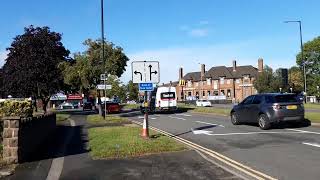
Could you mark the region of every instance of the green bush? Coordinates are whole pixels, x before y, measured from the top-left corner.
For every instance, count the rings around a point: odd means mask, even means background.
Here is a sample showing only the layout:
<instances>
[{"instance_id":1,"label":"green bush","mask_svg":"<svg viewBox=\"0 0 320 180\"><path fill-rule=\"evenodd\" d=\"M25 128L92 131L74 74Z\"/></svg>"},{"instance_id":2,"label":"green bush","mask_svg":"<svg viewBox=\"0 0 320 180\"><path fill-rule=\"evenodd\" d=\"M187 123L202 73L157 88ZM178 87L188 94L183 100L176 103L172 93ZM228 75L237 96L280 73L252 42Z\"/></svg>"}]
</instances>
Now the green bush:
<instances>
[{"instance_id":1,"label":"green bush","mask_svg":"<svg viewBox=\"0 0 320 180\"><path fill-rule=\"evenodd\" d=\"M0 102L0 117L9 116L14 116L27 117L31 117L33 112L32 103L29 101L7 100L3 102Z\"/></svg>"}]
</instances>

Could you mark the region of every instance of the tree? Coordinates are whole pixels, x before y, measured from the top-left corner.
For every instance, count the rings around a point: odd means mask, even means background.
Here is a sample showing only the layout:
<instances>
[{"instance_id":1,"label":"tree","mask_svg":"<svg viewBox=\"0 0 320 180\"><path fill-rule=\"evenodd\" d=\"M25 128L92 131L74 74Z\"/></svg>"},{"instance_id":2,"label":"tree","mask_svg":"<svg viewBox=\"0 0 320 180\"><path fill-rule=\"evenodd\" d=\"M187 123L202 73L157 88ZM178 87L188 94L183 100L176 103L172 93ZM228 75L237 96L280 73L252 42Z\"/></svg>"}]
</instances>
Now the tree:
<instances>
[{"instance_id":1,"label":"tree","mask_svg":"<svg viewBox=\"0 0 320 180\"><path fill-rule=\"evenodd\" d=\"M254 87L256 88L259 93L273 92L273 87L272 89L271 84L273 80L273 70L269 66L265 66L264 70L259 75L255 81L254 83Z\"/></svg>"},{"instance_id":2,"label":"tree","mask_svg":"<svg viewBox=\"0 0 320 180\"><path fill-rule=\"evenodd\" d=\"M138 99L139 90L138 85L133 83L132 80L130 80L127 85L127 89L126 87L128 94L128 100L132 100L137 101Z\"/></svg>"},{"instance_id":3,"label":"tree","mask_svg":"<svg viewBox=\"0 0 320 180\"><path fill-rule=\"evenodd\" d=\"M300 68L296 66L294 66L290 68L288 72L289 84L289 85L293 90L293 92L302 92L303 90L303 74Z\"/></svg>"},{"instance_id":4,"label":"tree","mask_svg":"<svg viewBox=\"0 0 320 180\"><path fill-rule=\"evenodd\" d=\"M316 86L320 84L320 36L319 36L308 42L304 43L303 48L303 52L304 56L302 59L302 55L301 52L296 56L296 60L297 64L300 68L301 70L303 67L303 63L305 62L306 71L307 79L307 94L312 95L316 94L315 88L316 90Z\"/></svg>"},{"instance_id":5,"label":"tree","mask_svg":"<svg viewBox=\"0 0 320 180\"><path fill-rule=\"evenodd\" d=\"M4 66L4 78L6 94L16 97L36 97L41 99L43 104L43 109L46 113L47 104L51 95L56 93L64 87L63 78L61 71L58 67L58 64L65 61L68 61L69 52L63 45L61 41L61 34L49 30L49 27L34 27L32 25L24 29L24 34L16 36L10 47L6 49L10 52L9 53Z\"/></svg>"}]
</instances>

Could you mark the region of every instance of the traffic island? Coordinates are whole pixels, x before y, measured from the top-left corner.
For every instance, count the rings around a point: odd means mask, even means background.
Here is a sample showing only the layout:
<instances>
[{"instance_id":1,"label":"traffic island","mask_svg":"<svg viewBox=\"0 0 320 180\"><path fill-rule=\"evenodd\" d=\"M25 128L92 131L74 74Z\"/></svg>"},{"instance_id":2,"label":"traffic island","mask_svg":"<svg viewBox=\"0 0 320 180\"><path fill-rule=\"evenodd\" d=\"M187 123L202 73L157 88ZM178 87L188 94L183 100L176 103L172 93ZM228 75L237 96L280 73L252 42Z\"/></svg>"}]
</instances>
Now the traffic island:
<instances>
[{"instance_id":1,"label":"traffic island","mask_svg":"<svg viewBox=\"0 0 320 180\"><path fill-rule=\"evenodd\" d=\"M173 152L182 151L187 149L185 146L166 136L155 132L150 130L150 138L145 139L140 136L141 131L141 127L137 127L132 125L126 126L105 127L93 128L89 129L89 145L91 150L90 155L95 159L108 159L129 158L146 155L167 152Z\"/></svg>"},{"instance_id":2,"label":"traffic island","mask_svg":"<svg viewBox=\"0 0 320 180\"><path fill-rule=\"evenodd\" d=\"M101 116L97 114L93 115L88 115L87 118L88 127L90 128L95 127L113 126L121 126L127 124L131 124L131 122L126 118L121 117L113 115L107 115L105 119Z\"/></svg>"}]
</instances>

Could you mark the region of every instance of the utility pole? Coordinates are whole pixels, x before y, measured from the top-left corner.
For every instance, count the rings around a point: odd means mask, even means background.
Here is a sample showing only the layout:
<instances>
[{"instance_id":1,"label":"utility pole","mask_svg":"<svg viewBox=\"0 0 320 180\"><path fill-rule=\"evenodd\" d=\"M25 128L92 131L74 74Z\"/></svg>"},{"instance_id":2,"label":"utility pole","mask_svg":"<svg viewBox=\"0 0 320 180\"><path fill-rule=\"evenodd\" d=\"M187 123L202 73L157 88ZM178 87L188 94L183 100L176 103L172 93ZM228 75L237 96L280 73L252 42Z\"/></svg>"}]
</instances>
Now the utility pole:
<instances>
[{"instance_id":1,"label":"utility pole","mask_svg":"<svg viewBox=\"0 0 320 180\"><path fill-rule=\"evenodd\" d=\"M306 62L304 56L303 46L302 37L302 27L301 23L302 24L300 20L298 21L284 21L284 23L298 23L299 25L300 36L300 40L301 56L303 65L304 81L304 92L306 96L307 90L306 74ZM306 104L306 97L304 99Z\"/></svg>"},{"instance_id":2,"label":"utility pole","mask_svg":"<svg viewBox=\"0 0 320 180\"><path fill-rule=\"evenodd\" d=\"M101 30L102 46L102 53L103 67L104 73L106 76L106 67L104 47L105 42L104 33L104 0L101 0ZM106 113L107 115L106 108L107 110L106 105L107 107L106 102L106 77L105 75L104 84L104 121L106 118ZM100 105L101 107L101 104Z\"/></svg>"}]
</instances>

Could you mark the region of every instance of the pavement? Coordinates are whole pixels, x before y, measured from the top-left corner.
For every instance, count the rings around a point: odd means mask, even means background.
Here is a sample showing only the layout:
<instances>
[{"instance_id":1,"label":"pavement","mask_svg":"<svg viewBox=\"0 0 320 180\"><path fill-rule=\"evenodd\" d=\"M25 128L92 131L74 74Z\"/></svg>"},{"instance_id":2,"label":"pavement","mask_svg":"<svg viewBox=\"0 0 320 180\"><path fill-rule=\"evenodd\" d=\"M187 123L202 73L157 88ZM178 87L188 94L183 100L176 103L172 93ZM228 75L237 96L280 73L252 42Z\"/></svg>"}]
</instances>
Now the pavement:
<instances>
[{"instance_id":1,"label":"pavement","mask_svg":"<svg viewBox=\"0 0 320 180\"><path fill-rule=\"evenodd\" d=\"M319 179L320 175L319 166L320 168L320 128L312 127L307 124L294 125L292 124L285 124L270 130L261 130L258 126L253 124L241 125L236 126L231 124L229 117L217 116L211 116L189 113L164 114L154 114L149 116L149 125L165 131L219 153L256 170L277 179L294 180L312 180ZM143 116L138 112L134 113L129 113L121 115L136 121L143 122Z\"/></svg>"},{"instance_id":2,"label":"pavement","mask_svg":"<svg viewBox=\"0 0 320 180\"><path fill-rule=\"evenodd\" d=\"M41 151L38 157L28 162L18 165L14 175L3 178L10 180L21 180L30 179L34 180L77 179L196 179L240 179L238 177L215 164L201 154L193 150L189 150L180 152L156 154L127 159L103 160L93 160L90 156L89 152L86 119L86 115L94 112L68 111L71 115L70 120L58 124L57 130L55 136Z\"/></svg>"}]
</instances>

